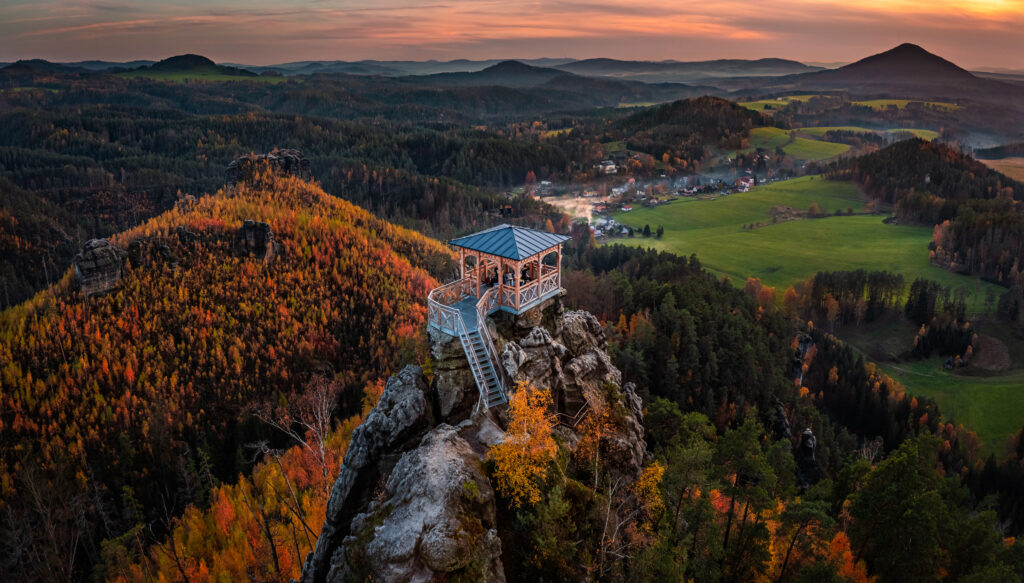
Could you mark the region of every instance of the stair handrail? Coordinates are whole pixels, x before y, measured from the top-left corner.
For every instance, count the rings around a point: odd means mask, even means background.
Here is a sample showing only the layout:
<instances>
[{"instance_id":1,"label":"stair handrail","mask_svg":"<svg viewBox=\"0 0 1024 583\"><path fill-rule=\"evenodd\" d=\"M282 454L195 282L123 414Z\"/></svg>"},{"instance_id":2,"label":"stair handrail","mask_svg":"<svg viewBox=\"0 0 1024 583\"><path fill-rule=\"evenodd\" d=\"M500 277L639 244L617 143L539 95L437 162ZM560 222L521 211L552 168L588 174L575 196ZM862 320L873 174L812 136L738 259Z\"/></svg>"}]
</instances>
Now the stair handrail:
<instances>
[{"instance_id":1,"label":"stair handrail","mask_svg":"<svg viewBox=\"0 0 1024 583\"><path fill-rule=\"evenodd\" d=\"M454 332L459 339L467 358L480 394L480 400L487 408L486 380L483 376L483 366L468 339L468 330L460 310L445 304L444 300L455 301L464 287L469 288L467 280L459 280L434 289L428 295L428 323L434 325L444 333ZM445 325L450 324L450 328Z\"/></svg>"},{"instance_id":2,"label":"stair handrail","mask_svg":"<svg viewBox=\"0 0 1024 583\"><path fill-rule=\"evenodd\" d=\"M486 319L492 308L497 309L500 305L500 297L496 302L494 297L500 292L497 286L489 289L482 294L476 306L478 330L487 352L492 361L494 369L502 396L507 402L507 387L510 386L510 381L498 355L495 343L490 334Z\"/></svg>"}]
</instances>

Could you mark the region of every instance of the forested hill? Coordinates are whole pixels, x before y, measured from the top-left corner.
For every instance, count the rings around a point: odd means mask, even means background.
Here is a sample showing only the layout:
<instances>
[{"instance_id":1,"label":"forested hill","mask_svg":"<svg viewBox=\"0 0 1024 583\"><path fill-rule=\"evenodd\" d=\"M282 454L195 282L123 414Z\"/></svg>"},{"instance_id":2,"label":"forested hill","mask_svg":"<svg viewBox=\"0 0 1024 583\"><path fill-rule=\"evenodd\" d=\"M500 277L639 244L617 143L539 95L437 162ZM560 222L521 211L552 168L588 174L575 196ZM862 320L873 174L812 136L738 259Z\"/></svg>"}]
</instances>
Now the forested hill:
<instances>
[{"instance_id":1,"label":"forested hill","mask_svg":"<svg viewBox=\"0 0 1024 583\"><path fill-rule=\"evenodd\" d=\"M1015 322L1024 303L1024 267L1021 263L1024 250L1024 186L950 146L913 138L856 159L838 161L827 171L830 177L850 177L877 199L894 205L895 216L902 222L934 226L935 230L930 248L932 262L955 271L979 275L1008 287L1009 291L1000 298L1000 313Z\"/></svg>"},{"instance_id":2,"label":"forested hill","mask_svg":"<svg viewBox=\"0 0 1024 583\"><path fill-rule=\"evenodd\" d=\"M762 115L724 99L708 96L693 99L681 100L645 109L619 121L615 126L624 133L627 147L649 153L657 158L663 158L667 153L670 158L685 161L690 165L702 162L705 145L714 145L724 149L741 149L743 139L749 136L749 130L756 126L766 125Z\"/></svg>"},{"instance_id":3,"label":"forested hill","mask_svg":"<svg viewBox=\"0 0 1024 583\"><path fill-rule=\"evenodd\" d=\"M450 254L440 243L392 225L347 202L324 193L317 184L267 175L257 186L241 186L184 203L110 240L128 253L119 290L84 300L74 289L70 272L60 283L26 303L3 312L0 322L0 506L5 514L0 526L0 570L15 580L56 580L79 579L102 558L100 541L117 537L139 524L160 524L156 519L177 514L188 503L203 504L213 484L248 470L253 454L242 446L262 439L280 443L282 437L242 411L260 403L284 404L318 373L325 375L341 394L341 403L358 404L364 386L389 373L395 363L421 351L426 294L450 268ZM274 237L253 246L253 229L241 230L245 220L266 221Z\"/></svg>"},{"instance_id":4,"label":"forested hill","mask_svg":"<svg viewBox=\"0 0 1024 583\"><path fill-rule=\"evenodd\" d=\"M848 175L861 185L874 197L897 205L900 220L930 225L954 218L960 205L968 200L1005 198L1019 200L1024 199L1024 185L997 172L951 146L915 138L897 143L878 151L856 159L839 161L833 166L836 172Z\"/></svg>"}]
</instances>

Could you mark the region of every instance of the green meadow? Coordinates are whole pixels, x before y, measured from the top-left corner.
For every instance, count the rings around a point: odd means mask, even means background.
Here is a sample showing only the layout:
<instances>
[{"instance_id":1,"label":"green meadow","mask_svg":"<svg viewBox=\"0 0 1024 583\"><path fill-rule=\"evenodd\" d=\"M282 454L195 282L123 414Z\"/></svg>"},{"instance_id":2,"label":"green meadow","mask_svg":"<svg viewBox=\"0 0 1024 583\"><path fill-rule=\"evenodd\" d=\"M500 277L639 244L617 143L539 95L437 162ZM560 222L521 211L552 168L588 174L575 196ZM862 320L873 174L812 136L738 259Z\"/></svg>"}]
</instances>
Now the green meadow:
<instances>
[{"instance_id":1,"label":"green meadow","mask_svg":"<svg viewBox=\"0 0 1024 583\"><path fill-rule=\"evenodd\" d=\"M856 214L865 212L865 199L853 183L806 177L757 187L751 191L717 198L680 200L653 209L643 208L616 214L615 219L634 228L665 226L664 238L617 238L615 242L658 249L685 255L695 254L707 269L741 286L751 275L776 288L779 298L785 289L824 270L885 270L903 274L909 285L917 277L929 278L952 288L968 286L968 309L973 313L983 312L986 293L1000 294L1003 289L978 279L956 274L929 264L927 247L932 231L929 227L884 224L880 215L831 216L817 219L800 219L773 224L767 212L777 205L805 210L814 202L824 211L852 208ZM881 365L884 371L905 385L909 393L935 398L945 415L977 432L985 452L999 452L1008 437L1024 425L1024 370L1019 368L991 376L973 376L943 370L943 358L924 361ZM872 344L880 338L887 339L886 353L897 355L909 349L916 329L903 321L883 330L876 326L841 330L840 336L868 355ZM1011 354L1024 354L1024 342L1001 333ZM751 222L765 225L752 230L742 228ZM995 335L989 325L980 332Z\"/></svg>"},{"instance_id":2,"label":"green meadow","mask_svg":"<svg viewBox=\"0 0 1024 583\"><path fill-rule=\"evenodd\" d=\"M895 128L883 130L876 130L854 126L819 126L815 127L808 127L795 130L800 134L805 134L817 137L823 137L828 131L842 131L856 133L888 133L890 134L904 132L910 133L917 137L930 141L936 139L939 135L938 131L915 128Z\"/></svg>"},{"instance_id":3,"label":"green meadow","mask_svg":"<svg viewBox=\"0 0 1024 583\"><path fill-rule=\"evenodd\" d=\"M984 453L1002 454L1007 439L1024 427L1024 371L998 376L969 376L944 370L942 357L919 362L881 365L882 370L905 386L910 394L927 396L935 399L944 416L958 424L962 424L977 433Z\"/></svg>"},{"instance_id":4,"label":"green meadow","mask_svg":"<svg viewBox=\"0 0 1024 583\"><path fill-rule=\"evenodd\" d=\"M738 102L738 105L756 111L764 111L783 107L789 103L795 101L805 102L814 97L819 96L816 94L802 95L786 96L775 98L744 102Z\"/></svg>"},{"instance_id":5,"label":"green meadow","mask_svg":"<svg viewBox=\"0 0 1024 583\"><path fill-rule=\"evenodd\" d=\"M819 161L829 159L840 155L851 149L848 145L829 142L799 136L791 140L790 134L794 130L787 130L771 127L762 127L751 130L749 142L750 149L761 148L768 151L774 151L777 147L781 147L785 153L799 159L813 161Z\"/></svg>"},{"instance_id":6,"label":"green meadow","mask_svg":"<svg viewBox=\"0 0 1024 583\"><path fill-rule=\"evenodd\" d=\"M947 102L940 102L903 99L878 99L874 100L853 101L852 104L866 106L876 110L883 110L892 107L903 109L910 103L924 103L925 106L935 108L944 111L954 111L960 109L960 106Z\"/></svg>"},{"instance_id":7,"label":"green meadow","mask_svg":"<svg viewBox=\"0 0 1024 583\"><path fill-rule=\"evenodd\" d=\"M910 348L917 330L915 325L903 319L878 322L858 327L849 325L838 330L837 334L861 354L879 361L882 370L905 386L909 393L935 399L947 421L963 424L977 433L984 453L1001 454L1008 438L1020 430L1024 423L1024 339L1018 338L1008 326L983 316L974 323L977 331L1004 345L1011 358L1010 368L1000 372L987 371L974 367L951 371L943 369L945 358L939 357L918 361L900 361L899 356Z\"/></svg>"},{"instance_id":8,"label":"green meadow","mask_svg":"<svg viewBox=\"0 0 1024 583\"><path fill-rule=\"evenodd\" d=\"M635 228L664 226L665 232L662 239L635 237L614 240L626 244L651 247L684 255L695 254L710 271L729 277L739 286L752 275L783 292L788 286L807 279L822 270L886 270L903 274L909 284L914 278L925 277L951 287L968 286L971 311L980 311L988 288L999 292L998 287L975 278L955 274L930 264L927 247L933 230L929 227L883 224L883 216L863 214L847 215L848 208L859 214L865 212L866 199L851 182L825 180L820 177L805 177L757 187L749 192L710 199L682 199L654 208L641 208L616 214L615 219ZM813 219L799 219L773 224L768 211L777 205L805 211L815 202L823 212L843 211L844 215ZM744 225L758 223L764 226L745 230Z\"/></svg>"}]
</instances>

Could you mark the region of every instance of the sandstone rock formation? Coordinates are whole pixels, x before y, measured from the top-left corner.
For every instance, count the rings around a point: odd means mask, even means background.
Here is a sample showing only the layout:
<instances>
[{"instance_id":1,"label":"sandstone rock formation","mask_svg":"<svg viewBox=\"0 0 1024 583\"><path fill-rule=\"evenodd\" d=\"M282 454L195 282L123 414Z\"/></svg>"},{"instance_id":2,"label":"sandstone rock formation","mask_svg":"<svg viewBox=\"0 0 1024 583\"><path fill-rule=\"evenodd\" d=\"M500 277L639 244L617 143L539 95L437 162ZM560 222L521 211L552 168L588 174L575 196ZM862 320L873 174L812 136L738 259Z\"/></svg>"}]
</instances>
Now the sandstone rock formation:
<instances>
[{"instance_id":1,"label":"sandstone rock formation","mask_svg":"<svg viewBox=\"0 0 1024 583\"><path fill-rule=\"evenodd\" d=\"M449 573L460 572L466 581L505 581L501 560L501 544L497 534L493 490L486 476L482 474L479 455L459 433L459 429L443 423L427 433L417 448L404 454L391 472L381 497L371 502L367 510L354 518L342 550L347 560L340 571L329 574L330 580L430 581Z\"/></svg>"},{"instance_id":2,"label":"sandstone rock formation","mask_svg":"<svg viewBox=\"0 0 1024 583\"><path fill-rule=\"evenodd\" d=\"M302 574L302 583L338 583L344 581L505 581L500 532L510 526L497 523L494 491L483 468L489 446L504 439L502 410L477 408L479 394L458 338L431 332L433 381L428 388L420 368L409 366L390 379L377 406L354 433L329 499L326 520L314 551L307 557ZM628 478L639 476L646 454L642 422L642 403L632 384L621 385L621 374L609 361L603 328L593 315L583 312L565 312L556 300L522 316L494 315L492 324L504 368L511 378L553 390L561 423L558 430L570 450L577 441L573 415L589 408L614 408L618 427L602 441L612 467Z\"/></svg>"},{"instance_id":3,"label":"sandstone rock formation","mask_svg":"<svg viewBox=\"0 0 1024 583\"><path fill-rule=\"evenodd\" d=\"M167 243L157 238L151 237L142 237L132 241L128 246L127 254L133 268L147 267L161 265L166 265L172 269L177 269L178 261Z\"/></svg>"},{"instance_id":4,"label":"sandstone rock formation","mask_svg":"<svg viewBox=\"0 0 1024 583\"><path fill-rule=\"evenodd\" d=\"M312 176L309 162L303 155L301 151L293 149L277 149L267 154L242 156L232 161L226 169L226 181L229 186L244 182L252 182L261 168L267 168L277 174L295 176L303 180L310 180Z\"/></svg>"},{"instance_id":5,"label":"sandstone rock formation","mask_svg":"<svg viewBox=\"0 0 1024 583\"><path fill-rule=\"evenodd\" d=\"M816 438L810 428L806 428L802 431L800 444L796 452L795 456L797 464L797 475L800 486L805 489L817 481L816 460Z\"/></svg>"},{"instance_id":6,"label":"sandstone rock formation","mask_svg":"<svg viewBox=\"0 0 1024 583\"><path fill-rule=\"evenodd\" d=\"M236 254L243 257L253 257L267 261L271 261L277 253L277 246L272 229L268 223L250 220L246 220L237 232L235 244Z\"/></svg>"},{"instance_id":7,"label":"sandstone rock formation","mask_svg":"<svg viewBox=\"0 0 1024 583\"><path fill-rule=\"evenodd\" d=\"M91 239L83 246L82 250L74 259L74 267L76 279L83 295L90 296L105 293L117 287L122 277L124 260L127 254L123 250L113 245L106 239Z\"/></svg>"}]
</instances>

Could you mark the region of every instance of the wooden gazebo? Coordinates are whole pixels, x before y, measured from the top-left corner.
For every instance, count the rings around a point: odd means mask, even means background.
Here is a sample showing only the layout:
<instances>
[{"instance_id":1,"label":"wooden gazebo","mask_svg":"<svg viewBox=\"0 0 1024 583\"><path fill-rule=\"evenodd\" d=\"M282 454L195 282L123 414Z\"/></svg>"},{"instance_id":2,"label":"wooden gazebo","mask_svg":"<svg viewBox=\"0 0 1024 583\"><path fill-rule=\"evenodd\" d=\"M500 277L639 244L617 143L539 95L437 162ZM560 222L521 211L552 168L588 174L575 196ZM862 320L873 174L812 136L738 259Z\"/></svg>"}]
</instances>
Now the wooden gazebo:
<instances>
[{"instance_id":1,"label":"wooden gazebo","mask_svg":"<svg viewBox=\"0 0 1024 583\"><path fill-rule=\"evenodd\" d=\"M561 246L569 237L521 227L503 225L450 241L459 251L461 279L470 282L474 297L480 298L490 289L497 289L498 302L488 310L499 309L518 314L561 291L560 278Z\"/></svg>"},{"instance_id":2,"label":"wooden gazebo","mask_svg":"<svg viewBox=\"0 0 1024 583\"><path fill-rule=\"evenodd\" d=\"M459 252L459 279L431 291L428 297L428 326L461 339L485 402L489 406L504 402L502 370L494 365L498 361L495 346L483 322L488 315L500 310L516 314L520 314L561 293L561 246L570 237L522 227L502 225L450 241Z\"/></svg>"}]
</instances>

